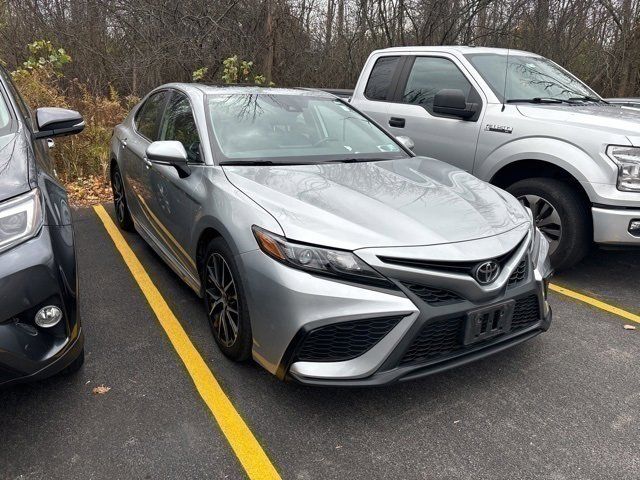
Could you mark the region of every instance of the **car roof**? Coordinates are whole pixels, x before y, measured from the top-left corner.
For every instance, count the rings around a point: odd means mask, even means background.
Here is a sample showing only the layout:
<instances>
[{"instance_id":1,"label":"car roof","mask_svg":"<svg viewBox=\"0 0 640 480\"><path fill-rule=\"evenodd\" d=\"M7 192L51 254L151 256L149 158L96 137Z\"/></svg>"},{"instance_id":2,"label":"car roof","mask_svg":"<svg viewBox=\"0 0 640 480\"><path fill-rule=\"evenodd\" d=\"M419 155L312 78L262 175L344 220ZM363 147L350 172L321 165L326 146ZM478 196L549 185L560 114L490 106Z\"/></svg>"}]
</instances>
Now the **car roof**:
<instances>
[{"instance_id":1,"label":"car roof","mask_svg":"<svg viewBox=\"0 0 640 480\"><path fill-rule=\"evenodd\" d=\"M162 86L165 88L178 88L187 91L192 90L196 90L206 95L221 95L244 94L258 94L281 95L310 96L332 98L336 96L320 90L309 88L302 88L298 87L294 88L275 87L255 85L229 84L214 84L192 83L172 83Z\"/></svg>"},{"instance_id":2,"label":"car roof","mask_svg":"<svg viewBox=\"0 0 640 480\"><path fill-rule=\"evenodd\" d=\"M529 52L520 50L501 48L480 47L468 46L406 46L404 47L395 47L379 50L376 52L395 52L399 53L406 52L442 52L460 54L484 54L507 55L513 55L539 57L539 55Z\"/></svg>"}]
</instances>

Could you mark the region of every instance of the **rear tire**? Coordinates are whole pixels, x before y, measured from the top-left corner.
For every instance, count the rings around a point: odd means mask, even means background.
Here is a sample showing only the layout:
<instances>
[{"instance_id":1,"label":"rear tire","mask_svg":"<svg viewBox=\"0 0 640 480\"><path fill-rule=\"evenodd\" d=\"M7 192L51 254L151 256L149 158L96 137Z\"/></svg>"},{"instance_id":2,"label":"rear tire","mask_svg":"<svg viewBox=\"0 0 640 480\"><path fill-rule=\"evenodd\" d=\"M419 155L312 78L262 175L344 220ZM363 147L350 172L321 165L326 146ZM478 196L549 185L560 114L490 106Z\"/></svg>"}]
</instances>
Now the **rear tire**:
<instances>
[{"instance_id":1,"label":"rear tire","mask_svg":"<svg viewBox=\"0 0 640 480\"><path fill-rule=\"evenodd\" d=\"M556 270L562 270L572 267L585 257L592 245L592 219L587 205L581 195L567 183L557 179L540 177L527 179L516 182L506 189L524 204L532 209L536 223L545 236L550 240L550 258L552 267Z\"/></svg>"},{"instance_id":2,"label":"rear tire","mask_svg":"<svg viewBox=\"0 0 640 480\"><path fill-rule=\"evenodd\" d=\"M111 183L113 195L116 219L120 228L123 230L133 232L135 229L133 221L129 210L122 176L118 166L114 163L112 167L111 176Z\"/></svg>"},{"instance_id":3,"label":"rear tire","mask_svg":"<svg viewBox=\"0 0 640 480\"><path fill-rule=\"evenodd\" d=\"M202 269L202 276L203 294L206 314L215 340L224 355L237 362L245 361L251 358L252 346L252 333L244 287L231 250L222 238L215 238L207 246Z\"/></svg>"}]
</instances>

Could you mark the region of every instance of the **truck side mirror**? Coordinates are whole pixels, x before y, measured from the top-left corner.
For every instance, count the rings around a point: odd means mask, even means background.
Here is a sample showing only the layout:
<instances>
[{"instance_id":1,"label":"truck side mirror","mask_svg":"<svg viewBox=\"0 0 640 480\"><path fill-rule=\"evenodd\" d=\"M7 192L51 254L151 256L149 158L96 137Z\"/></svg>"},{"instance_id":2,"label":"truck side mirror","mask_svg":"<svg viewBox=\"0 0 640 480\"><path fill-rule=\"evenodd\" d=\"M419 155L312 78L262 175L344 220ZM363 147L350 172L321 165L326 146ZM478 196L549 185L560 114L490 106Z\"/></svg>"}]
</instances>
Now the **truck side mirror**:
<instances>
[{"instance_id":1,"label":"truck side mirror","mask_svg":"<svg viewBox=\"0 0 640 480\"><path fill-rule=\"evenodd\" d=\"M468 119L472 117L476 114L477 108L476 104L466 104L466 98L462 90L456 89L442 89L436 93L434 98L433 111L437 114L455 116L464 119Z\"/></svg>"}]
</instances>

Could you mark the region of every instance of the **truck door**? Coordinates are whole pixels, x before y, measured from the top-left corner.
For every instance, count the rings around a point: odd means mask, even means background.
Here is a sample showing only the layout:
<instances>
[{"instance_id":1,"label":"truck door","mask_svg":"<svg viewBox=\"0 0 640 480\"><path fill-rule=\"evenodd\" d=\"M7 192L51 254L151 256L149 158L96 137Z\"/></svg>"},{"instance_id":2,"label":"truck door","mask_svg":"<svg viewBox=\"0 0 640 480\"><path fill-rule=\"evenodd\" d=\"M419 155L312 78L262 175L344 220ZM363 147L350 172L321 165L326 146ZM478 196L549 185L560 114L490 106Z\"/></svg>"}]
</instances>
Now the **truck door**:
<instances>
[{"instance_id":1,"label":"truck door","mask_svg":"<svg viewBox=\"0 0 640 480\"><path fill-rule=\"evenodd\" d=\"M392 102L388 104L388 111L383 126L396 136L405 135L411 137L415 144L415 154L436 158L459 167L469 172L473 171L474 158L485 104L478 89L456 63L453 58L449 58L442 54L409 57L398 82L398 87ZM435 114L433 110L434 97L441 89L458 89L463 91L469 103L478 103L479 113L467 121L454 117Z\"/></svg>"}]
</instances>

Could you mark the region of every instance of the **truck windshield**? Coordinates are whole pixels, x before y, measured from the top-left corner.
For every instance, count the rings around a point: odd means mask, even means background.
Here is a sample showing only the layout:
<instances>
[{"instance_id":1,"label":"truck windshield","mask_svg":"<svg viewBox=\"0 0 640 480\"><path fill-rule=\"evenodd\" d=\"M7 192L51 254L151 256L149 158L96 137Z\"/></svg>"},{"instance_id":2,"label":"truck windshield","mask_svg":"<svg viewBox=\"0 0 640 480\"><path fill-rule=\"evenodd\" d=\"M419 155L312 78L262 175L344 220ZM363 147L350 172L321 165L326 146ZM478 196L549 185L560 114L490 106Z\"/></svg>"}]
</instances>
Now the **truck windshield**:
<instances>
[{"instance_id":1,"label":"truck windshield","mask_svg":"<svg viewBox=\"0 0 640 480\"><path fill-rule=\"evenodd\" d=\"M504 72L507 66L507 55L485 54L466 54L465 56L489 85L501 102L535 100L580 101L601 101L600 97L592 90L571 74L546 58L520 55L508 55L508 71Z\"/></svg>"},{"instance_id":2,"label":"truck windshield","mask_svg":"<svg viewBox=\"0 0 640 480\"><path fill-rule=\"evenodd\" d=\"M214 146L222 158L221 164L270 163L298 163L349 162L383 160L410 157L389 135L343 102L331 97L261 93L208 95L206 102L211 132L216 144Z\"/></svg>"}]
</instances>

